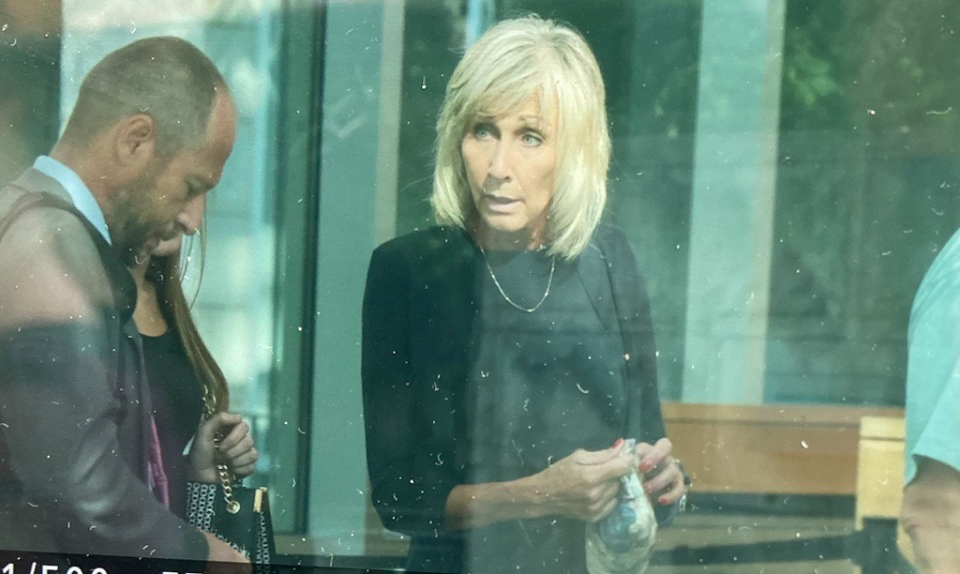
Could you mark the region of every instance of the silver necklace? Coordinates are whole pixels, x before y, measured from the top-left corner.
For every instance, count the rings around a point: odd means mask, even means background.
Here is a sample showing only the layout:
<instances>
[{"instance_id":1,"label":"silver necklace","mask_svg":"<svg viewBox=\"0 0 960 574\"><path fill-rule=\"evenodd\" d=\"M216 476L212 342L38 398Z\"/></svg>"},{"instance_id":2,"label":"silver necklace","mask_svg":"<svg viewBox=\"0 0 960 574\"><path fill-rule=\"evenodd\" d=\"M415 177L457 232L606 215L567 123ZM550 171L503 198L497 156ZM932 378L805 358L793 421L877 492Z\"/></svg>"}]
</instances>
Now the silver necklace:
<instances>
[{"instance_id":1,"label":"silver necklace","mask_svg":"<svg viewBox=\"0 0 960 574\"><path fill-rule=\"evenodd\" d=\"M551 268L546 288L544 294L536 305L530 308L524 307L514 302L504 291L487 259L485 251L482 246L477 245L479 247L487 269L498 291L505 301L518 310L528 313L533 313L541 306L549 295L555 270L555 256L551 256Z\"/></svg>"}]
</instances>

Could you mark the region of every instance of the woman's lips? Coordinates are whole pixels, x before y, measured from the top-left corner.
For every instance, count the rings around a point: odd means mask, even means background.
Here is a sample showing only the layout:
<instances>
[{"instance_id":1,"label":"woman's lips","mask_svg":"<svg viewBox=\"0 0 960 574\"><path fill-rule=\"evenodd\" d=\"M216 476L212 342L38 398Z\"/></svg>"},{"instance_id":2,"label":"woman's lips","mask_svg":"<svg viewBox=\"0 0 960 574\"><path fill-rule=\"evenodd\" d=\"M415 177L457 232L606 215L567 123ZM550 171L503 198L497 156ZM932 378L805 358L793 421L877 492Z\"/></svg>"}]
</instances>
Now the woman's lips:
<instances>
[{"instance_id":1,"label":"woman's lips","mask_svg":"<svg viewBox=\"0 0 960 574\"><path fill-rule=\"evenodd\" d=\"M490 211L506 213L512 211L516 205L519 205L520 201L516 199L499 196L488 194L484 194L483 199L486 206Z\"/></svg>"}]
</instances>

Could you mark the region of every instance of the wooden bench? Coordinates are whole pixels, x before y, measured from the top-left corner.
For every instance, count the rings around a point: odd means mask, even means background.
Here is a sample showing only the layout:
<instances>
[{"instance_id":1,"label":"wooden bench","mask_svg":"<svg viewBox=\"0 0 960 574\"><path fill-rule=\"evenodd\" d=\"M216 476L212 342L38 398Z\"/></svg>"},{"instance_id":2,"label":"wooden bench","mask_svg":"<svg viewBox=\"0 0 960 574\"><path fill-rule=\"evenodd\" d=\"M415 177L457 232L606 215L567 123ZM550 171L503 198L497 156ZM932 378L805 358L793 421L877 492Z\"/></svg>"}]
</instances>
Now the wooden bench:
<instances>
[{"instance_id":1,"label":"wooden bench","mask_svg":"<svg viewBox=\"0 0 960 574\"><path fill-rule=\"evenodd\" d=\"M861 421L858 458L856 519L858 528L862 526L863 517L890 518L897 518L902 501L904 462L904 439L905 427L903 418L881 417L863 417Z\"/></svg>"},{"instance_id":2,"label":"wooden bench","mask_svg":"<svg viewBox=\"0 0 960 574\"><path fill-rule=\"evenodd\" d=\"M903 417L868 417L861 418L857 473L856 506L856 528L870 536L870 525L897 521L902 503L904 482L905 426ZM912 562L913 554L909 539L901 526L897 524L893 542L904 559Z\"/></svg>"},{"instance_id":3,"label":"wooden bench","mask_svg":"<svg viewBox=\"0 0 960 574\"><path fill-rule=\"evenodd\" d=\"M862 419L871 417L902 418L903 410L895 408L808 405L728 405L664 403L663 410L667 433L674 445L675 452L693 478L695 492L704 493L856 496L857 492L860 424ZM744 472L744 468L762 471Z\"/></svg>"},{"instance_id":4,"label":"wooden bench","mask_svg":"<svg viewBox=\"0 0 960 574\"><path fill-rule=\"evenodd\" d=\"M806 494L851 495L856 496L856 530L849 535L820 537L812 539L701 547L678 547L655 555L654 564L691 565L742 563L745 555L764 562L797 562L850 559L865 574L914 572L906 557L912 556L909 541L897 524L902 497L904 457L904 427L901 409L799 406L753 406L664 404L664 413L669 436L694 478L695 488L700 492L763 494ZM764 470L760 472L743 472L744 468Z\"/></svg>"}]
</instances>

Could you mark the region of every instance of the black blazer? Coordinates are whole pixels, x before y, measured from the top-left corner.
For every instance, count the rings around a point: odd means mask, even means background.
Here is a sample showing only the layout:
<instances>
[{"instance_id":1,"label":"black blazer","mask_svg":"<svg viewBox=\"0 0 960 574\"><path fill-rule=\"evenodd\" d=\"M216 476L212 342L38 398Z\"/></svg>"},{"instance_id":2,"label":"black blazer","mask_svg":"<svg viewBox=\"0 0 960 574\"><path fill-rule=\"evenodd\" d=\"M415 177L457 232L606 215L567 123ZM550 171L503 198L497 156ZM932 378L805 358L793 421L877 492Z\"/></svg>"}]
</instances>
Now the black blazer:
<instances>
[{"instance_id":1,"label":"black blazer","mask_svg":"<svg viewBox=\"0 0 960 574\"><path fill-rule=\"evenodd\" d=\"M450 490L465 481L465 469L456 448L463 435L463 388L470 359L471 336L478 313L474 278L483 263L478 249L464 230L452 227L433 227L386 242L374 251L369 267L363 308L362 373L368 465L373 503L386 527L422 539L447 539L455 547L458 534L442 530L445 506ZM623 341L628 407L622 435L653 443L665 435L657 386L655 345L647 295L632 252L621 230L602 224L577 262L577 273L609 333L618 333ZM671 509L658 509L661 520L671 514Z\"/></svg>"}]
</instances>

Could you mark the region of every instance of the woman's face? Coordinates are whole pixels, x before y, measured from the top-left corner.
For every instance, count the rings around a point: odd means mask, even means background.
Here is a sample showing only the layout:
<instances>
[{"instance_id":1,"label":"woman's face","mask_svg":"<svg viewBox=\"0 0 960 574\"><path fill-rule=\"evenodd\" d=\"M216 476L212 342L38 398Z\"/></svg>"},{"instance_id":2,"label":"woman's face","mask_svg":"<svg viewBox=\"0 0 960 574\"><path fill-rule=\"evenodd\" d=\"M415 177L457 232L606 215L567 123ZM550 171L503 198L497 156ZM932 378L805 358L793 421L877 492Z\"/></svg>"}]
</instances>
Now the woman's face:
<instances>
[{"instance_id":1,"label":"woman's face","mask_svg":"<svg viewBox=\"0 0 960 574\"><path fill-rule=\"evenodd\" d=\"M486 246L510 249L539 247L543 241L548 220L549 206L555 190L555 171L557 155L556 137L557 129L556 105L548 105L549 113L543 113L539 97L533 96L520 108L501 117L475 117L460 145L478 218L480 237Z\"/></svg>"}]
</instances>

